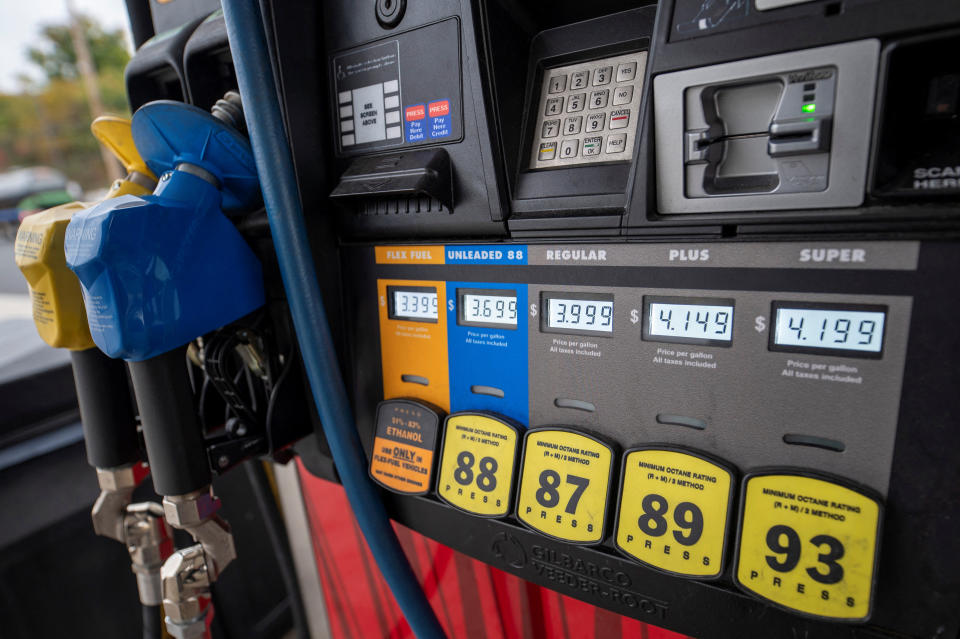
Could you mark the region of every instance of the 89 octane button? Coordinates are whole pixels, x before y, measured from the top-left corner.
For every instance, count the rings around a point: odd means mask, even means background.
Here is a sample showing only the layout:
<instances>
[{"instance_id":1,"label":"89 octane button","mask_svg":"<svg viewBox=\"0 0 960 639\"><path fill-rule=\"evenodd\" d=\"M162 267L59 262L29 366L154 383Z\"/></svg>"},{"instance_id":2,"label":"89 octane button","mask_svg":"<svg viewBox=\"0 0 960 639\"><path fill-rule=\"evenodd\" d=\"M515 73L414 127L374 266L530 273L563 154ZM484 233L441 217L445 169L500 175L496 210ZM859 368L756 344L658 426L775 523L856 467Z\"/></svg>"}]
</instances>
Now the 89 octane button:
<instances>
[{"instance_id":1,"label":"89 octane button","mask_svg":"<svg viewBox=\"0 0 960 639\"><path fill-rule=\"evenodd\" d=\"M724 466L693 453L661 448L641 448L628 451L624 457L615 540L616 546L629 557L660 570L682 576L705 579L717 578L722 574L727 541L734 480L732 471Z\"/></svg>"},{"instance_id":2,"label":"89 octane button","mask_svg":"<svg viewBox=\"0 0 960 639\"><path fill-rule=\"evenodd\" d=\"M604 538L614 453L612 446L585 434L561 428L545 428L529 431L525 438L517 513L519 520L532 529L545 535L572 543L588 545L600 543Z\"/></svg>"},{"instance_id":3,"label":"89 octane button","mask_svg":"<svg viewBox=\"0 0 960 639\"><path fill-rule=\"evenodd\" d=\"M500 517L509 515L516 458L519 439L518 428L506 420L489 414L462 412L448 416L445 423L437 491L439 497L450 504L473 515L488 517Z\"/></svg>"},{"instance_id":4,"label":"89 octane button","mask_svg":"<svg viewBox=\"0 0 960 639\"><path fill-rule=\"evenodd\" d=\"M376 432L369 472L372 478L383 486L397 493L415 495L426 494L430 489L434 464L434 453L439 427L440 415L437 411L419 402L409 400L395 399L381 402L378 406L376 418Z\"/></svg>"},{"instance_id":5,"label":"89 octane button","mask_svg":"<svg viewBox=\"0 0 960 639\"><path fill-rule=\"evenodd\" d=\"M757 474L745 478L735 580L746 591L790 610L825 619L855 621L864 621L869 618L875 575L882 508L878 499L825 478L795 474Z\"/></svg>"}]
</instances>

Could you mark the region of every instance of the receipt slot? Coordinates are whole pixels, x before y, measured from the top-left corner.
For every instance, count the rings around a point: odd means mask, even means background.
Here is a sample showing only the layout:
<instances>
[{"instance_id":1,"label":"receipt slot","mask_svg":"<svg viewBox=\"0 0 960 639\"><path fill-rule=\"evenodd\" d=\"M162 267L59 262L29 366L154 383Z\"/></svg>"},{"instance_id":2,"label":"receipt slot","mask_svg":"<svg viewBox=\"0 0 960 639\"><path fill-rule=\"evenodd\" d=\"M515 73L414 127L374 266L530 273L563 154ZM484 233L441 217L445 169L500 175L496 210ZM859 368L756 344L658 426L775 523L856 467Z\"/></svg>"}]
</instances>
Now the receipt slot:
<instances>
[{"instance_id":1,"label":"receipt slot","mask_svg":"<svg viewBox=\"0 0 960 639\"><path fill-rule=\"evenodd\" d=\"M655 78L655 109L657 124L658 195L661 212L670 213L809 208L831 206L858 206L863 200L878 49L875 39L730 63L662 75Z\"/></svg>"}]
</instances>

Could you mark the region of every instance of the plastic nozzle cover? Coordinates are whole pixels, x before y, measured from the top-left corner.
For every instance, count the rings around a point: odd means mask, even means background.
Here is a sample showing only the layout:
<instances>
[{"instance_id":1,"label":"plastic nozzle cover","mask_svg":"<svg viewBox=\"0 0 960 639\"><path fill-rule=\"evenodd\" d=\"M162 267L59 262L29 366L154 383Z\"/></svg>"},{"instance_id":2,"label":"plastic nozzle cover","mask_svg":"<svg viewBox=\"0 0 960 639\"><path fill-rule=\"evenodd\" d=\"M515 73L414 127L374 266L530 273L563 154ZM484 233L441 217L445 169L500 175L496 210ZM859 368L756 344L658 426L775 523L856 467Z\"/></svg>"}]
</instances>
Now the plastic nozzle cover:
<instances>
[{"instance_id":1,"label":"plastic nozzle cover","mask_svg":"<svg viewBox=\"0 0 960 639\"><path fill-rule=\"evenodd\" d=\"M264 304L261 264L237 230L220 210L221 194L213 184L188 173L177 171L163 175L155 194L146 197L120 196L75 214L66 231L65 255L67 264L80 280L86 305L90 331L96 345L109 356L137 362L162 354L252 312Z\"/></svg>"}]
</instances>

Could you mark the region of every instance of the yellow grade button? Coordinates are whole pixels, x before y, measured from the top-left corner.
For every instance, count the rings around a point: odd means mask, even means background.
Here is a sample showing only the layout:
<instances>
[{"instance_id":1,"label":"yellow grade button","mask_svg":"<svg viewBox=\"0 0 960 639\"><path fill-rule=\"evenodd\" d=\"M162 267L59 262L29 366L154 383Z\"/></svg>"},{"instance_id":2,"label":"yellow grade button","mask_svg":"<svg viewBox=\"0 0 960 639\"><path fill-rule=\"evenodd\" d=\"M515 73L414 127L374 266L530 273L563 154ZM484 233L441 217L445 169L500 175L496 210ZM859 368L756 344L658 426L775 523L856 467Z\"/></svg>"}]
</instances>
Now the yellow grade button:
<instances>
[{"instance_id":1,"label":"yellow grade button","mask_svg":"<svg viewBox=\"0 0 960 639\"><path fill-rule=\"evenodd\" d=\"M822 618L855 621L864 621L870 616L882 507L879 500L829 480L794 474L766 474L746 477L735 580L746 591L791 610Z\"/></svg>"},{"instance_id":2,"label":"yellow grade button","mask_svg":"<svg viewBox=\"0 0 960 639\"><path fill-rule=\"evenodd\" d=\"M615 540L616 546L628 556L657 569L682 576L711 579L719 577L723 570L730 510L732 504L733 472L727 468L697 455L676 450L652 448L629 450L624 457Z\"/></svg>"},{"instance_id":3,"label":"yellow grade button","mask_svg":"<svg viewBox=\"0 0 960 639\"><path fill-rule=\"evenodd\" d=\"M572 543L595 544L602 542L606 532L607 508L614 453L611 446L585 434L558 428L547 428L529 431L525 438L520 486L516 515L527 526L546 535Z\"/></svg>"},{"instance_id":4,"label":"yellow grade button","mask_svg":"<svg viewBox=\"0 0 960 639\"><path fill-rule=\"evenodd\" d=\"M437 491L439 497L450 504L471 514L487 517L501 517L509 514L519 437L517 428L503 419L487 414L463 412L450 415L445 422Z\"/></svg>"}]
</instances>

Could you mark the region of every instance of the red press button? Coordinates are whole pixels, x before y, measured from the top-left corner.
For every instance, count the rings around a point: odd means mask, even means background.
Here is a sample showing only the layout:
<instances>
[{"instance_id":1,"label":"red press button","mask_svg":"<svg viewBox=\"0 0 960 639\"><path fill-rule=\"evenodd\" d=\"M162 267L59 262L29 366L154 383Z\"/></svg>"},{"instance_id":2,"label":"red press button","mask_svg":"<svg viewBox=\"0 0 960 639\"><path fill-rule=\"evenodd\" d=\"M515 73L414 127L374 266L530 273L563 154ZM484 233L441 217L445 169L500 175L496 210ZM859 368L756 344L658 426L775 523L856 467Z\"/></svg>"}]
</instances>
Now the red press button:
<instances>
[{"instance_id":1,"label":"red press button","mask_svg":"<svg viewBox=\"0 0 960 639\"><path fill-rule=\"evenodd\" d=\"M425 117L425 108L423 104L412 106L405 108L405 120L409 122L422 119Z\"/></svg>"},{"instance_id":2,"label":"red press button","mask_svg":"<svg viewBox=\"0 0 960 639\"><path fill-rule=\"evenodd\" d=\"M437 117L449 114L450 110L449 100L443 100L441 101L431 102L428 106L430 117Z\"/></svg>"}]
</instances>

